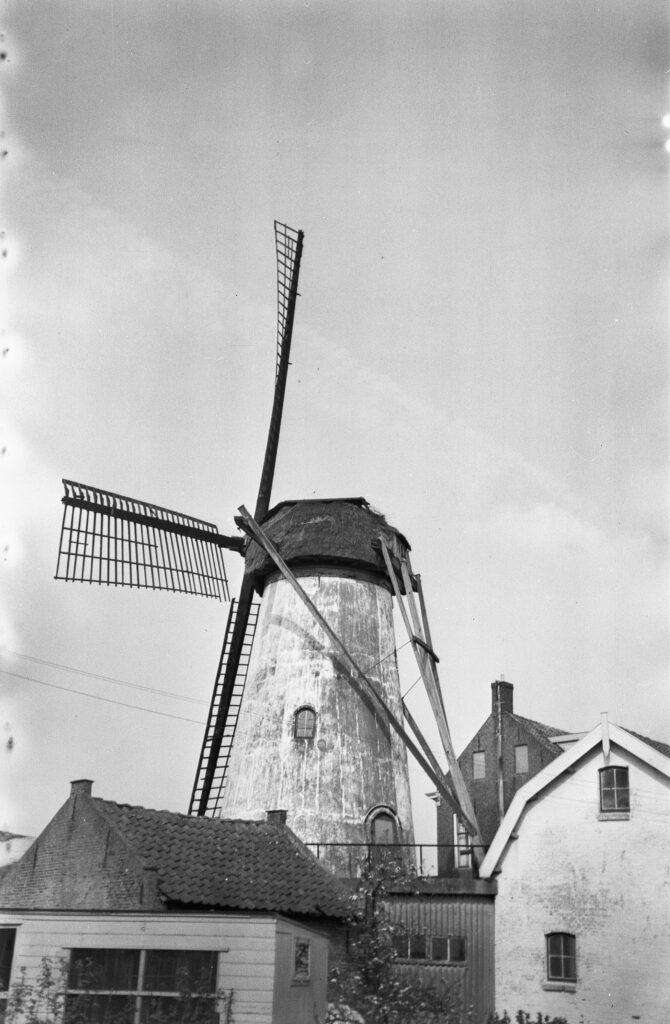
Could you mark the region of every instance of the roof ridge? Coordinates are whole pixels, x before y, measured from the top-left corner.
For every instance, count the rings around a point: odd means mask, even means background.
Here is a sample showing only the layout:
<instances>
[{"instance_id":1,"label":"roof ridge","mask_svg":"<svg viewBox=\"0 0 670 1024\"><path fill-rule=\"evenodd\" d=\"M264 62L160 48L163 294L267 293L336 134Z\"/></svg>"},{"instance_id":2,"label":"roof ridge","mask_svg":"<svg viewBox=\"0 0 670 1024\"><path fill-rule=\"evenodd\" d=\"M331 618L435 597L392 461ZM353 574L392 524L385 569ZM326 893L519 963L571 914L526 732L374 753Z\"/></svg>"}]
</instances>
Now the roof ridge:
<instances>
[{"instance_id":1,"label":"roof ridge","mask_svg":"<svg viewBox=\"0 0 670 1024\"><path fill-rule=\"evenodd\" d=\"M551 726L538 720L532 719L512 711L513 712L506 712L523 723L532 725L548 731L548 737L551 738L550 733L556 736L570 734L570 731L555 726Z\"/></svg>"},{"instance_id":2,"label":"roof ridge","mask_svg":"<svg viewBox=\"0 0 670 1024\"><path fill-rule=\"evenodd\" d=\"M100 797L90 798L97 803L110 805L122 809L135 810L154 815L167 815L194 823L201 822L213 825L219 823L253 825L262 825L274 830L277 826L263 818L256 819L212 817L201 815L192 815L184 812L172 811L168 809L152 808L137 804L122 803Z\"/></svg>"}]
</instances>

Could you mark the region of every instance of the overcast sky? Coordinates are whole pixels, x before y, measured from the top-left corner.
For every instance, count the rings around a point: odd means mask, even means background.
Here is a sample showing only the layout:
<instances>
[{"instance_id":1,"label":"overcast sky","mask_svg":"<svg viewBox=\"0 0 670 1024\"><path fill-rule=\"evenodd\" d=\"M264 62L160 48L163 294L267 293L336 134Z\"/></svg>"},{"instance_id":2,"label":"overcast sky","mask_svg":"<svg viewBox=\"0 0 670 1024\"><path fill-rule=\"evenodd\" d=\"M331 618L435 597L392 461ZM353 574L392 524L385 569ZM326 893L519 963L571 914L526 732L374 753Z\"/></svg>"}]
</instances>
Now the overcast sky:
<instances>
[{"instance_id":1,"label":"overcast sky","mask_svg":"<svg viewBox=\"0 0 670 1024\"><path fill-rule=\"evenodd\" d=\"M410 538L414 568L422 573L452 732L460 749L490 710L490 682L501 674L514 683L518 712L571 731L590 728L604 709L621 725L668 741L667 373L665 263L667 231L667 73L665 6L659 2L472 2L264 2L23 0L9 4L5 23L3 175L6 317L0 360L1 416L0 825L35 835L67 796L68 780L87 775L105 798L183 811L187 806L228 608L199 598L54 582L63 475L215 521L229 533L238 504L255 500L272 394L275 320L274 217L305 231L305 250L274 499L363 494ZM425 782L414 772L417 833L431 837ZM47 687L44 682L195 720L181 721ZM179 700L76 674L75 668L183 695ZM239 583L240 560L228 557L233 593ZM418 686L409 705L425 720ZM404 687L417 673L403 658Z\"/></svg>"}]
</instances>

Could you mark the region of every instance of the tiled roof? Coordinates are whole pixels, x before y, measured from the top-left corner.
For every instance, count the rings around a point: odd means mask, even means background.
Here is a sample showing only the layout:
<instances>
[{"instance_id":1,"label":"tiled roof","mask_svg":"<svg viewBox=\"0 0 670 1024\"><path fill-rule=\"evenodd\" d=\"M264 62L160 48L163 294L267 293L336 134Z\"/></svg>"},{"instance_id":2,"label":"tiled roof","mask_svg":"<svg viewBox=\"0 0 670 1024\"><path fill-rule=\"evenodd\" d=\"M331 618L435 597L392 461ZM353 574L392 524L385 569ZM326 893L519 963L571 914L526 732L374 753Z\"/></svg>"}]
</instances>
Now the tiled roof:
<instances>
[{"instance_id":1,"label":"tiled roof","mask_svg":"<svg viewBox=\"0 0 670 1024\"><path fill-rule=\"evenodd\" d=\"M167 902L185 905L321 916L344 917L348 912L346 894L337 881L286 827L264 821L208 819L120 804L92 797L92 803L147 867L156 869L159 893Z\"/></svg>"},{"instance_id":2,"label":"tiled roof","mask_svg":"<svg viewBox=\"0 0 670 1024\"><path fill-rule=\"evenodd\" d=\"M543 745L548 749L550 748L558 753L562 753L562 748L557 744L552 741L552 737L565 734L565 730L554 727L526 718L515 713L508 713L511 718L523 726Z\"/></svg>"},{"instance_id":3,"label":"tiled roof","mask_svg":"<svg viewBox=\"0 0 670 1024\"><path fill-rule=\"evenodd\" d=\"M670 745L666 743L651 739L630 729L626 729L627 732L649 745L664 755L670 757Z\"/></svg>"}]
</instances>

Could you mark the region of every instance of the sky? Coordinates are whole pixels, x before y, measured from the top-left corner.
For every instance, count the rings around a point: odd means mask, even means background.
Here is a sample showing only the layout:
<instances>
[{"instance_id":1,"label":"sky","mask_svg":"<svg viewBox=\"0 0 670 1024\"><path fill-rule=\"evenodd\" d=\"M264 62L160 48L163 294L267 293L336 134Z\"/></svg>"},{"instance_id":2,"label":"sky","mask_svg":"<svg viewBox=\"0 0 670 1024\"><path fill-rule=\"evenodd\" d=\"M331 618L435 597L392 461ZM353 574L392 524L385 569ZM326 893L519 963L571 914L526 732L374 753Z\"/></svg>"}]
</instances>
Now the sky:
<instances>
[{"instance_id":1,"label":"sky","mask_svg":"<svg viewBox=\"0 0 670 1024\"><path fill-rule=\"evenodd\" d=\"M666 13L660 2L504 0L413 2L146 0L9 1L2 28L2 331L0 353L0 827L36 835L67 797L69 780L89 776L100 797L186 811L228 607L194 597L54 581L64 476L212 520L229 533L239 504L254 505L272 396L276 298L273 219L304 229L305 243L286 404L273 499L363 495L410 539L414 569L421 571L451 729L460 750L490 711L490 683L500 675L513 683L518 712L571 732L591 728L604 710L619 724L668 741L668 566L667 163L668 59ZM435 839L429 783L412 768L416 838ZM415 686L407 701L435 743L426 703ZM406 650L400 656L403 688L417 676ZM234 594L242 565L233 552L226 559Z\"/></svg>"}]
</instances>

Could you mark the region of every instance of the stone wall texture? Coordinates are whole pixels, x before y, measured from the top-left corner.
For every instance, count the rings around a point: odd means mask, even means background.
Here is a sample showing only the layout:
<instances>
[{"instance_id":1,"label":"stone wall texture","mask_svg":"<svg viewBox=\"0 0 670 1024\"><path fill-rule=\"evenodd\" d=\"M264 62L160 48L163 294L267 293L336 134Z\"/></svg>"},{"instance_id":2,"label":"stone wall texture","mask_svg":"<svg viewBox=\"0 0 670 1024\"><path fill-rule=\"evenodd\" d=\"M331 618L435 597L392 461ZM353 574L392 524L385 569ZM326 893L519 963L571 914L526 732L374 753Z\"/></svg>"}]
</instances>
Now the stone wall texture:
<instances>
[{"instance_id":1,"label":"stone wall texture","mask_svg":"<svg viewBox=\"0 0 670 1024\"><path fill-rule=\"evenodd\" d=\"M261 818L268 809L282 808L288 810L287 825L307 843L367 842L366 816L376 807L388 806L399 816L402 841L413 842L407 758L403 744L358 696L327 637L286 581L282 579L269 583L264 592L223 800L222 817ZM339 576L305 575L299 581L362 670L367 672L398 717L401 705L393 623L392 597L386 589L373 583ZM305 741L294 737L294 715L301 706L311 706L316 713L316 735Z\"/></svg>"},{"instance_id":2,"label":"stone wall texture","mask_svg":"<svg viewBox=\"0 0 670 1024\"><path fill-rule=\"evenodd\" d=\"M608 764L629 766L631 810L629 820L599 820L598 770L606 765L599 746L527 806L501 864L496 905L496 1007L513 1015L518 1008L564 1017L572 1024L618 1024L638 1020L650 1024L667 1024L670 1007L670 857L669 853L670 785L667 778L625 751L613 746ZM575 934L577 979L573 990L548 991L544 935L555 930Z\"/></svg>"}]
</instances>

